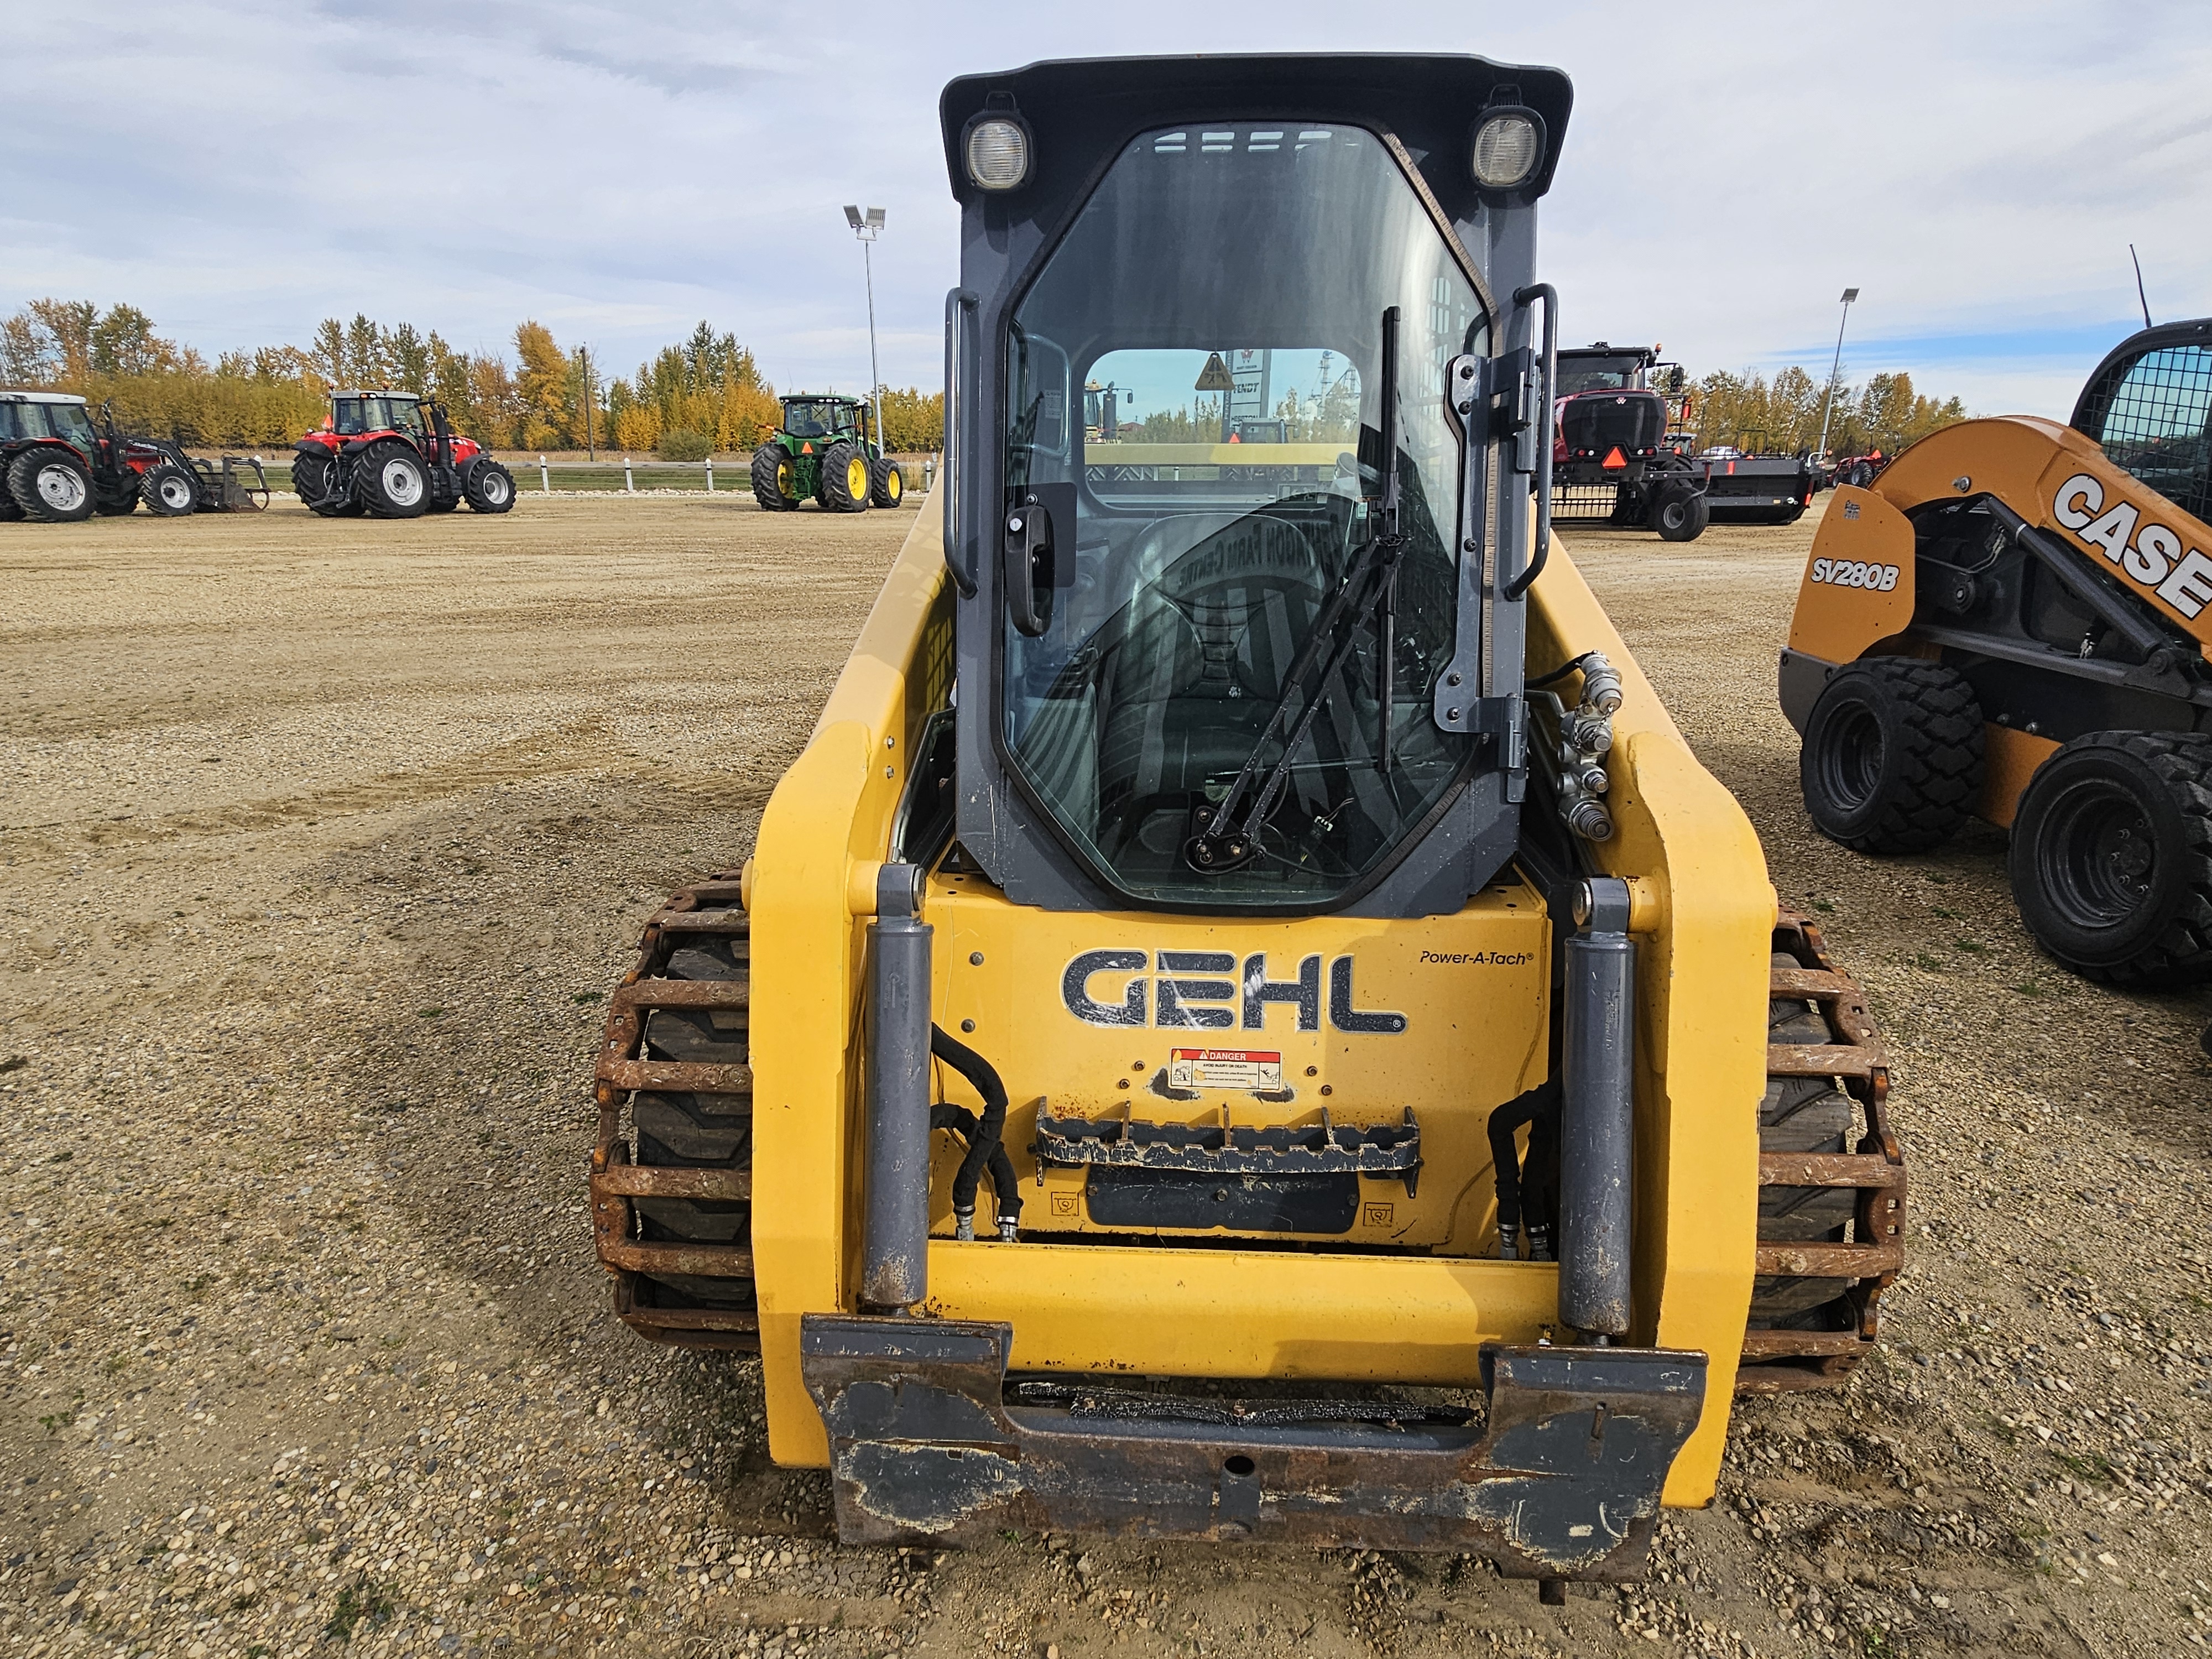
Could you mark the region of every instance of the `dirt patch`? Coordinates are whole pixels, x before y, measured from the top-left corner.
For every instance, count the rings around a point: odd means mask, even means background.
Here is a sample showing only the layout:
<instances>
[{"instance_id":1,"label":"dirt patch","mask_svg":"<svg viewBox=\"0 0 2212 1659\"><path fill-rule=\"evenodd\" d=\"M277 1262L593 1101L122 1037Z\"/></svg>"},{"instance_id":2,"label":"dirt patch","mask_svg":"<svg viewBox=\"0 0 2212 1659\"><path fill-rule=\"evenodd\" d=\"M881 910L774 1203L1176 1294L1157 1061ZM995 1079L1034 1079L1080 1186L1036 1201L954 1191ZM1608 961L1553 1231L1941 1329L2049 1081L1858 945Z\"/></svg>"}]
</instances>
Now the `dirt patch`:
<instances>
[{"instance_id":1,"label":"dirt patch","mask_svg":"<svg viewBox=\"0 0 2212 1659\"><path fill-rule=\"evenodd\" d=\"M1888 1351L1842 1395L1744 1404L1717 1506L1668 1519L1651 1585L1575 1594L1560 1610L1470 1560L1018 1538L935 1556L836 1546L821 1477L767 1464L752 1366L642 1346L609 1317L580 1192L595 1026L641 915L684 878L744 856L769 788L802 743L913 511L842 519L706 497L525 500L510 517L370 524L304 514L1 528L0 1092L9 1126L0 1267L0 1644L17 1652L550 1652L920 1654L2170 1654L2198 1638L2210 1431L2202 995L2128 996L2083 986L2037 957L2013 916L1993 834L1925 857L1872 864L1812 837L1796 804L1793 738L1773 706L1773 658L1809 531L1717 528L1686 547L1598 534L1568 540L1698 750L1753 811L1783 893L1814 904L1892 1034L1898 1122L1914 1158L1912 1271L1889 1301Z\"/></svg>"}]
</instances>

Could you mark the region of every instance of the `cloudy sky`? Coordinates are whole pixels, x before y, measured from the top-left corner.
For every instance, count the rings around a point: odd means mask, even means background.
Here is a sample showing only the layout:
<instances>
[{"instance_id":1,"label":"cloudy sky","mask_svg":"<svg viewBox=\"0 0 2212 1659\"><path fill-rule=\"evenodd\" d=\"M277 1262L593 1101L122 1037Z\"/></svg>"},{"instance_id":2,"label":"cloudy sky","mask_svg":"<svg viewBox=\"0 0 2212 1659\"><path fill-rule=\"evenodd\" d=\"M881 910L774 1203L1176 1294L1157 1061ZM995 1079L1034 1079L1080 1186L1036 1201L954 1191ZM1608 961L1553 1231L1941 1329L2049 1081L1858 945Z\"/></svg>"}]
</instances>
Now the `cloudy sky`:
<instances>
[{"instance_id":1,"label":"cloudy sky","mask_svg":"<svg viewBox=\"0 0 2212 1659\"><path fill-rule=\"evenodd\" d=\"M1844 346L1848 377L1896 368L1982 411L2065 412L2086 369L2137 320L2127 244L2137 245L2157 319L2212 313L2212 7L2203 4L1592 4L1404 0L1388 7L1278 0L1261 8L1126 0L1086 8L931 4L584 3L172 3L144 29L88 7L8 8L9 164L0 171L0 311L44 295L135 303L202 351L305 338L324 315L410 319L471 349L501 349L527 315L620 370L704 317L750 344L777 385L861 386L868 377L860 257L841 213L848 200L889 210L875 270L885 380L933 386L939 375L941 296L956 276L956 225L933 125L937 92L951 75L1053 57L1165 51L1428 49L1561 65L1575 78L1577 104L1542 235L1568 337L1657 340L1694 368L1826 363L1844 285L1863 289Z\"/></svg>"}]
</instances>

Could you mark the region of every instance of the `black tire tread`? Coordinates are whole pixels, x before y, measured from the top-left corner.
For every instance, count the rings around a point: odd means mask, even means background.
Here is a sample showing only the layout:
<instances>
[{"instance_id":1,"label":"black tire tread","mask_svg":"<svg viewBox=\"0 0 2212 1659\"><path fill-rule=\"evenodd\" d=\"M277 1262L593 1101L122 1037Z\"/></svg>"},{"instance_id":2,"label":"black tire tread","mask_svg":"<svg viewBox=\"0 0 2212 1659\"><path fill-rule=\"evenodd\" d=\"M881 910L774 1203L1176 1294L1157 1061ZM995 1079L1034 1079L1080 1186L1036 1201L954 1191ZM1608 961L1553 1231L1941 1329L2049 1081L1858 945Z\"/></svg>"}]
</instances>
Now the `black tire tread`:
<instances>
[{"instance_id":1,"label":"black tire tread","mask_svg":"<svg viewBox=\"0 0 2212 1659\"><path fill-rule=\"evenodd\" d=\"M755 452L750 465L750 482L757 501L763 509L771 511L787 511L797 507L797 501L782 495L777 485L777 473L787 457L780 445L771 441L760 446Z\"/></svg>"},{"instance_id":2,"label":"black tire tread","mask_svg":"<svg viewBox=\"0 0 2212 1659\"><path fill-rule=\"evenodd\" d=\"M1856 1109L1853 1101L1826 1078L1771 1077L1759 1110L1760 1152L1824 1153L1850 1151ZM1855 1212L1857 1194L1850 1188L1763 1186L1759 1188L1758 1237L1761 1242L1841 1240ZM1755 1278L1748 1321L1754 1328L1783 1325L1844 1294L1849 1281L1761 1274ZM1769 1044L1824 1043L1832 1040L1826 1020L1815 1006L1795 998L1769 1000ZM1777 951L1770 957L1772 969L1796 969L1797 959Z\"/></svg>"},{"instance_id":3,"label":"black tire tread","mask_svg":"<svg viewBox=\"0 0 2212 1659\"><path fill-rule=\"evenodd\" d=\"M468 462L463 478L463 497L472 512L489 514L503 514L513 510L518 493L512 472L500 462L481 455ZM493 500L484 487L485 480L495 477L505 479L504 500Z\"/></svg>"},{"instance_id":4,"label":"black tire tread","mask_svg":"<svg viewBox=\"0 0 2212 1659\"><path fill-rule=\"evenodd\" d=\"M422 517L428 509L431 483L428 467L411 446L395 440L376 444L361 454L355 463L354 477L357 495L362 506L374 517L399 519ZM386 459L400 454L413 461L422 473L423 494L412 507L397 504L383 494L380 471Z\"/></svg>"},{"instance_id":5,"label":"black tire tread","mask_svg":"<svg viewBox=\"0 0 2212 1659\"><path fill-rule=\"evenodd\" d=\"M848 465L858 453L852 442L840 441L829 446L820 456L820 494L823 505L836 512L854 513L866 511L871 502L866 493L856 498L847 489Z\"/></svg>"},{"instance_id":6,"label":"black tire tread","mask_svg":"<svg viewBox=\"0 0 2212 1659\"><path fill-rule=\"evenodd\" d=\"M1846 674L1875 674L1893 690L1901 718L1897 737L1901 758L1892 796L1873 823L1856 832L1843 833L1821 822L1805 778L1809 749L1801 753L1801 787L1806 793L1808 809L1822 834L1856 851L1872 854L1907 854L1930 850L1948 842L1966 820L1980 787L1983 770L1983 719L1976 693L1962 674L1945 665L1918 659L1887 657L1859 659L1830 677L1831 689ZM1807 732L1818 730L1818 703Z\"/></svg>"},{"instance_id":7,"label":"black tire tread","mask_svg":"<svg viewBox=\"0 0 2212 1659\"><path fill-rule=\"evenodd\" d=\"M751 1160L751 1095L641 1091L631 1100L637 1164L647 1166L749 1168ZM644 1053L653 1060L743 1065L749 1060L749 1021L746 1011L661 1010L650 1013L644 1034ZM642 1240L725 1244L745 1243L750 1236L750 1204L738 1201L646 1198L635 1200ZM668 979L727 981L750 976L749 942L744 936L696 935L682 937L663 966ZM649 1275L654 1306L745 1310L757 1305L750 1279L669 1273Z\"/></svg>"},{"instance_id":8,"label":"black tire tread","mask_svg":"<svg viewBox=\"0 0 2212 1659\"><path fill-rule=\"evenodd\" d=\"M7 492L21 517L33 522L52 523L79 521L91 516L95 498L89 469L71 452L61 456L53 446L43 445L19 454L8 466L5 482ZM84 511L73 514L59 514L48 507L36 488L36 475L45 466L58 460L74 466L84 478L86 495Z\"/></svg>"},{"instance_id":9,"label":"black tire tread","mask_svg":"<svg viewBox=\"0 0 2212 1659\"><path fill-rule=\"evenodd\" d=\"M188 516L197 510L198 493L198 481L173 462L165 461L149 468L138 483L138 495L151 513L161 517ZM161 500L160 491L161 481L170 477L183 477L191 489L191 503L180 511L170 508Z\"/></svg>"},{"instance_id":10,"label":"black tire tread","mask_svg":"<svg viewBox=\"0 0 2212 1659\"><path fill-rule=\"evenodd\" d=\"M879 456L870 463L870 499L873 506L882 509L897 506L903 497L903 479L895 462L885 457ZM898 478L899 495L895 497L892 493L894 477Z\"/></svg>"},{"instance_id":11,"label":"black tire tread","mask_svg":"<svg viewBox=\"0 0 2212 1659\"><path fill-rule=\"evenodd\" d=\"M2212 978L2212 733L2122 731L2084 734L2064 747L2109 746L2133 757L2160 779L2179 817L2189 849L2183 866L2187 879L2151 945L2119 963L2087 964L2059 957L2069 969L2088 978L2119 985L2185 985ZM2023 919L2033 932L2033 920L2023 908Z\"/></svg>"}]
</instances>

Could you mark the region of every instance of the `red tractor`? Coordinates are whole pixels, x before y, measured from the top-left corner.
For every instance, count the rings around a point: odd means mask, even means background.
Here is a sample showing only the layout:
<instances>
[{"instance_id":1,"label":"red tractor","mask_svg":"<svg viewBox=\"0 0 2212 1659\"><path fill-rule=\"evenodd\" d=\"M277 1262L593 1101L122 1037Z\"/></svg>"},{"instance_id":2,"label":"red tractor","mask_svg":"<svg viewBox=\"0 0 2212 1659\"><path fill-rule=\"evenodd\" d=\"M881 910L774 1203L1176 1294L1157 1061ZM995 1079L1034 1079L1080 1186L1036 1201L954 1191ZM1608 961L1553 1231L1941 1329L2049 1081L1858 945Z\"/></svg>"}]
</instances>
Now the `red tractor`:
<instances>
[{"instance_id":1,"label":"red tractor","mask_svg":"<svg viewBox=\"0 0 2212 1659\"><path fill-rule=\"evenodd\" d=\"M157 516L179 516L199 511L258 510L267 504L268 487L259 462L226 455L219 464L191 455L175 441L120 434L106 404L96 424L82 396L40 390L0 390L0 520L65 522L133 513L142 501Z\"/></svg>"},{"instance_id":2,"label":"red tractor","mask_svg":"<svg viewBox=\"0 0 2212 1659\"><path fill-rule=\"evenodd\" d=\"M411 393L357 390L333 392L332 410L320 431L309 434L295 445L294 485L302 503L319 515L407 518L453 510L464 501L478 513L506 513L514 503L516 490L512 474L472 440L453 433L443 405Z\"/></svg>"}]
</instances>

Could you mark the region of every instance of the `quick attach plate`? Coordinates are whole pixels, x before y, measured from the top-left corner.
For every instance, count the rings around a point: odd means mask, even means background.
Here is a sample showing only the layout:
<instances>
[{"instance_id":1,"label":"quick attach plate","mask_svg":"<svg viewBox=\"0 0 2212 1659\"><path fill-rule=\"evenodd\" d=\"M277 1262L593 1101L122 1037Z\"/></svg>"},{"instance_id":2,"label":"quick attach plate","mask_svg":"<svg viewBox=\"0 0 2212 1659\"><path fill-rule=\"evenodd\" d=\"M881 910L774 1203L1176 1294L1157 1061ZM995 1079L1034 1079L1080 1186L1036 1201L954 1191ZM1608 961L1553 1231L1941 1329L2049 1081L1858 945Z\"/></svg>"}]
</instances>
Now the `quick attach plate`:
<instances>
[{"instance_id":1,"label":"quick attach plate","mask_svg":"<svg viewBox=\"0 0 2212 1659\"><path fill-rule=\"evenodd\" d=\"M810 1314L801 1321L802 1375L829 1430L839 1536L854 1543L951 1540L1006 1527L1145 1537L1481 1553L1513 1577L1619 1579L1641 1575L1667 1472L1703 1411L1706 1356L1668 1350L1497 1346L1483 1351L1487 1408L1481 1423L1455 1421L1459 1413L1368 1401L1195 1401L1186 1396L1147 1397L1074 1380L1006 1389L1013 1328L1004 1323Z\"/></svg>"}]
</instances>

